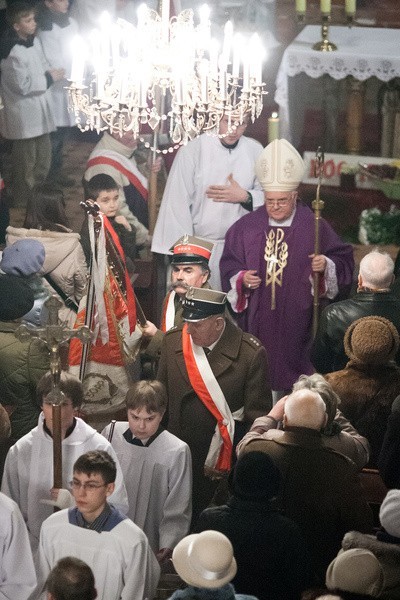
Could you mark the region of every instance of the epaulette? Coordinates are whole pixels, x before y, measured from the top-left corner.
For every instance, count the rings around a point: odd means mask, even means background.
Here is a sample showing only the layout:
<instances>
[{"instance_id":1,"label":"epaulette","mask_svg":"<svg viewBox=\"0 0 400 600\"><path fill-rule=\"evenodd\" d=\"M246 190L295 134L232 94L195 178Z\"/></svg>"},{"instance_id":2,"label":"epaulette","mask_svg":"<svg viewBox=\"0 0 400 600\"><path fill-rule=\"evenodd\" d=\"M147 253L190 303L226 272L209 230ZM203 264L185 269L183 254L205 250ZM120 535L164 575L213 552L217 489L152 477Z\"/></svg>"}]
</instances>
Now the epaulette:
<instances>
[{"instance_id":1,"label":"epaulette","mask_svg":"<svg viewBox=\"0 0 400 600\"><path fill-rule=\"evenodd\" d=\"M259 339L254 336L251 334L244 332L243 339L253 347L257 349L263 346Z\"/></svg>"}]
</instances>

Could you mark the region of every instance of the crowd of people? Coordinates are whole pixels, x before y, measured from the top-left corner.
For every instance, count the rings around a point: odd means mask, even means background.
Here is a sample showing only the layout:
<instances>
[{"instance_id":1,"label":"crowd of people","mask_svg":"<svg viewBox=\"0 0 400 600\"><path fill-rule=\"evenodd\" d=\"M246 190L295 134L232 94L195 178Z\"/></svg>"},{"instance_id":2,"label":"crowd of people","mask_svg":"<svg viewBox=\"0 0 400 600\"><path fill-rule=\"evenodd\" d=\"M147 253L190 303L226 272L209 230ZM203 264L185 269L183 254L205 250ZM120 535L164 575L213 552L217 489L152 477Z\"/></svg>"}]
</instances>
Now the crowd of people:
<instances>
[{"instance_id":1,"label":"crowd of people","mask_svg":"<svg viewBox=\"0 0 400 600\"><path fill-rule=\"evenodd\" d=\"M314 251L314 215L297 194L304 172L304 161L291 143L279 138L264 147L244 135L250 115L222 115L215 137L203 134L178 151L170 171L153 237L149 232L146 167L133 134L104 133L91 153L82 174L82 198L86 213L80 234L71 230L66 214L63 190L70 183L63 175L63 152L72 124L66 105L65 78L70 68L67 46L76 31L88 32L98 12L107 6L114 15L130 17L133 2L90 1L42 0L35 9L34 2L10 2L7 11L8 28L0 47L1 136L13 142L9 197L26 211L23 227L8 226L0 263L0 597L12 600L141 600L155 598L160 577L173 572L179 581L173 600L282 600L400 598L400 299L392 289L395 264L390 256L374 248L360 261L357 292L350 296L354 269L353 251L322 218L318 255ZM135 260L148 248L169 256L170 280L158 321L140 319L133 288ZM319 297L320 316L314 340L312 334L314 295ZM133 366L141 361L152 360L153 377ZM63 461L58 483L54 478L53 463L57 455ZM364 476L368 475L379 498L368 496Z\"/></svg>"}]
</instances>

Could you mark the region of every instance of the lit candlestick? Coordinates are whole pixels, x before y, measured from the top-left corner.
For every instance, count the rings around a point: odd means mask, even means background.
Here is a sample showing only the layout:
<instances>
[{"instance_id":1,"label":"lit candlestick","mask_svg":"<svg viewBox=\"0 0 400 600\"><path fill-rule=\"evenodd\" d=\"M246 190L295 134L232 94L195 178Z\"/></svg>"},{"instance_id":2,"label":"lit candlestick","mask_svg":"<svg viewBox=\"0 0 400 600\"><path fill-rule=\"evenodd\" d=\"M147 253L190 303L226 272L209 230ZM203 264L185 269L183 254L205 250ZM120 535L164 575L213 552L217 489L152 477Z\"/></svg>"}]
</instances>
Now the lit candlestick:
<instances>
[{"instance_id":1,"label":"lit candlestick","mask_svg":"<svg viewBox=\"0 0 400 600\"><path fill-rule=\"evenodd\" d=\"M119 66L120 58L120 44L121 40L120 33L120 28L116 26L112 27L111 43L112 61L112 65L115 70L118 70Z\"/></svg>"},{"instance_id":2,"label":"lit candlestick","mask_svg":"<svg viewBox=\"0 0 400 600\"><path fill-rule=\"evenodd\" d=\"M212 78L217 79L218 73L218 61L219 45L217 40L213 39L212 39L210 43L209 55L210 57L210 74Z\"/></svg>"},{"instance_id":3,"label":"lit candlestick","mask_svg":"<svg viewBox=\"0 0 400 600\"><path fill-rule=\"evenodd\" d=\"M219 59L219 93L220 97L223 101L227 99L226 80L225 62L222 54Z\"/></svg>"},{"instance_id":4,"label":"lit candlestick","mask_svg":"<svg viewBox=\"0 0 400 600\"><path fill-rule=\"evenodd\" d=\"M199 66L200 81L201 91L201 101L206 104L208 103L208 83L209 63L207 59L203 59Z\"/></svg>"},{"instance_id":5,"label":"lit candlestick","mask_svg":"<svg viewBox=\"0 0 400 600\"><path fill-rule=\"evenodd\" d=\"M304 14L306 11L306 0L296 0L296 5L295 3L297 13Z\"/></svg>"},{"instance_id":6,"label":"lit candlestick","mask_svg":"<svg viewBox=\"0 0 400 600\"><path fill-rule=\"evenodd\" d=\"M265 52L258 34L254 33L251 38L249 46L250 54L252 58L250 65L250 75L253 80L253 84L257 85L261 85L262 81L262 60Z\"/></svg>"},{"instance_id":7,"label":"lit candlestick","mask_svg":"<svg viewBox=\"0 0 400 600\"><path fill-rule=\"evenodd\" d=\"M270 143L274 140L279 138L279 120L278 113L274 112L268 119L268 143Z\"/></svg>"},{"instance_id":8,"label":"lit candlestick","mask_svg":"<svg viewBox=\"0 0 400 600\"><path fill-rule=\"evenodd\" d=\"M250 57L248 52L247 51L243 57L243 84L242 91L245 92L249 92L250 90L250 61L251 63Z\"/></svg>"},{"instance_id":9,"label":"lit candlestick","mask_svg":"<svg viewBox=\"0 0 400 600\"><path fill-rule=\"evenodd\" d=\"M171 0L162 0L161 20L162 26L162 38L165 43L167 43L169 38L169 1Z\"/></svg>"},{"instance_id":10,"label":"lit candlestick","mask_svg":"<svg viewBox=\"0 0 400 600\"><path fill-rule=\"evenodd\" d=\"M209 24L210 9L209 8L207 4L205 4L200 7L199 11L200 19L200 27L204 28L208 28Z\"/></svg>"},{"instance_id":11,"label":"lit candlestick","mask_svg":"<svg viewBox=\"0 0 400 600\"><path fill-rule=\"evenodd\" d=\"M83 40L78 36L73 39L72 45L73 49L73 54L71 72L71 81L79 85L82 84L84 74L85 62L85 57Z\"/></svg>"},{"instance_id":12,"label":"lit candlestick","mask_svg":"<svg viewBox=\"0 0 400 600\"><path fill-rule=\"evenodd\" d=\"M345 0L345 11L347 15L354 15L356 11L356 0Z\"/></svg>"},{"instance_id":13,"label":"lit candlestick","mask_svg":"<svg viewBox=\"0 0 400 600\"><path fill-rule=\"evenodd\" d=\"M225 71L229 62L231 50L233 35L233 25L231 21L227 21L225 25L224 32L224 38L222 54L224 65L225 63Z\"/></svg>"},{"instance_id":14,"label":"lit candlestick","mask_svg":"<svg viewBox=\"0 0 400 600\"><path fill-rule=\"evenodd\" d=\"M239 73L242 53L243 43L243 37L239 34L235 34L234 41L233 54L233 58L232 75L234 79L239 79Z\"/></svg>"},{"instance_id":15,"label":"lit candlestick","mask_svg":"<svg viewBox=\"0 0 400 600\"><path fill-rule=\"evenodd\" d=\"M331 0L321 0L320 4L321 12L324 14L330 14L331 10Z\"/></svg>"},{"instance_id":16,"label":"lit candlestick","mask_svg":"<svg viewBox=\"0 0 400 600\"><path fill-rule=\"evenodd\" d=\"M175 95L177 104L182 105L184 104L183 97L184 99L184 91L183 80L182 76L177 76L175 82Z\"/></svg>"},{"instance_id":17,"label":"lit candlestick","mask_svg":"<svg viewBox=\"0 0 400 600\"><path fill-rule=\"evenodd\" d=\"M141 3L137 10L137 28L139 31L143 29L146 18L148 12L148 8L145 3Z\"/></svg>"}]
</instances>

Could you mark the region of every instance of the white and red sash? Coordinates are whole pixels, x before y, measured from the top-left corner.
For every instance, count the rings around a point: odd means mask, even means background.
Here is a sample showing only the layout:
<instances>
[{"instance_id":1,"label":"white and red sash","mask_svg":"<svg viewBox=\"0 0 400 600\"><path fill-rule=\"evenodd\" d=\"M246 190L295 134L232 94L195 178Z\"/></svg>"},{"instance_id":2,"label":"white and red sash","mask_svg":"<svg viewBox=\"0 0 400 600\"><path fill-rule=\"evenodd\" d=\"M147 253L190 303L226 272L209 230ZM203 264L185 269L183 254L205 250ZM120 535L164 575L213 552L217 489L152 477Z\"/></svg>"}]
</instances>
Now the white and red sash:
<instances>
[{"instance_id":1,"label":"white and red sash","mask_svg":"<svg viewBox=\"0 0 400 600\"><path fill-rule=\"evenodd\" d=\"M224 395L210 366L203 348L194 344L185 324L182 330L182 346L185 363L190 382L195 393L218 422L211 442L205 463L205 474L212 474L228 472L231 468L233 443L235 425L234 418L240 419L243 415L243 407L232 414Z\"/></svg>"},{"instance_id":2,"label":"white and red sash","mask_svg":"<svg viewBox=\"0 0 400 600\"><path fill-rule=\"evenodd\" d=\"M175 302L176 292L172 289L168 294L165 302L161 322L161 329L164 333L173 327L175 323L175 316L176 312L175 307Z\"/></svg>"}]
</instances>

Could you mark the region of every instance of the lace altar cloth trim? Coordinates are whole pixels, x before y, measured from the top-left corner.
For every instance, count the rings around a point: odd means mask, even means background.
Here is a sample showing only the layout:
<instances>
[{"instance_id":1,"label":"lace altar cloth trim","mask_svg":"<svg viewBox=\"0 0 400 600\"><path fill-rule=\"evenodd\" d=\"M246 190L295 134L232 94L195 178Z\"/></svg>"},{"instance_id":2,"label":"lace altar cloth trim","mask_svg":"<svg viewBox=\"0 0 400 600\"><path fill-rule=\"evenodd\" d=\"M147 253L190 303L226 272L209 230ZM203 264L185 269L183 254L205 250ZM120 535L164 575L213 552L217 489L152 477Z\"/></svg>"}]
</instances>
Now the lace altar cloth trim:
<instances>
[{"instance_id":1,"label":"lace altar cloth trim","mask_svg":"<svg viewBox=\"0 0 400 600\"><path fill-rule=\"evenodd\" d=\"M321 40L321 27L316 25L310 25L305 27L285 51L277 74L275 100L281 107L284 123L281 122L281 134L290 133L284 131L289 125L288 104L288 77L292 77L300 73L305 73L314 79L327 74L337 81L351 75L362 82L374 76L385 82L400 76L400 30L378 28L333 26L329 28L329 40L338 46L338 50L331 52L320 52L312 49L313 44Z\"/></svg>"}]
</instances>

